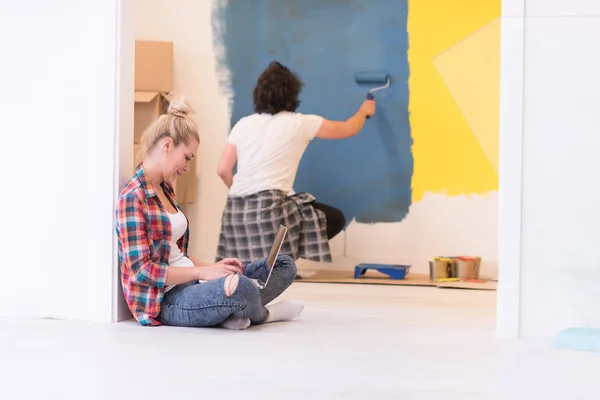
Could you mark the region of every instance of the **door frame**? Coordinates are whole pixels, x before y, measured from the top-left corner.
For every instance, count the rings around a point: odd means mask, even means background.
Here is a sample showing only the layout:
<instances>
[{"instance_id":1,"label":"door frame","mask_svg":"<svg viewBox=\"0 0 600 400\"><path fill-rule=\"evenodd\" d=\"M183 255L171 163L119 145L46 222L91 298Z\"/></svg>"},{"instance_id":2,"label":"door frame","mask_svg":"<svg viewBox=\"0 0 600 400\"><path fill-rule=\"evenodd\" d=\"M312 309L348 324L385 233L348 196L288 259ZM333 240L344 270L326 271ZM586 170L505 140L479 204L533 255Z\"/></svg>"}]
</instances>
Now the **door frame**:
<instances>
[{"instance_id":1,"label":"door frame","mask_svg":"<svg viewBox=\"0 0 600 400\"><path fill-rule=\"evenodd\" d=\"M115 41L116 45L115 66L116 71L115 90L116 102L115 111L116 115L114 131L115 135L114 142L115 160L113 180L113 209L115 209L120 191L132 176L133 170L133 157L134 147L133 143L134 113L134 73L135 51L135 1L129 0L116 0L116 34ZM111 317L112 323L130 319L131 315L124 297L121 284L118 263L118 243L116 234L113 230L112 302Z\"/></svg>"},{"instance_id":2,"label":"door frame","mask_svg":"<svg viewBox=\"0 0 600 400\"><path fill-rule=\"evenodd\" d=\"M496 334L500 337L515 338L520 337L521 305L521 234L523 156L522 150L523 136L524 64L525 13L526 0L502 0L501 29L500 116L499 143L498 234L498 276L499 282L497 296ZM117 120L115 130L114 200L115 204L121 189L133 173L133 110L135 35L135 2L130 0L116 0L117 9L116 64L117 77L115 84ZM113 231L113 252L112 321L116 322L131 318L122 293L118 270L116 235Z\"/></svg>"},{"instance_id":3,"label":"door frame","mask_svg":"<svg viewBox=\"0 0 600 400\"><path fill-rule=\"evenodd\" d=\"M498 230L498 281L496 331L497 337L514 338L520 337L521 313L521 256L523 151L524 62L525 14L526 0L502 0L501 35L500 111L499 148Z\"/></svg>"}]
</instances>

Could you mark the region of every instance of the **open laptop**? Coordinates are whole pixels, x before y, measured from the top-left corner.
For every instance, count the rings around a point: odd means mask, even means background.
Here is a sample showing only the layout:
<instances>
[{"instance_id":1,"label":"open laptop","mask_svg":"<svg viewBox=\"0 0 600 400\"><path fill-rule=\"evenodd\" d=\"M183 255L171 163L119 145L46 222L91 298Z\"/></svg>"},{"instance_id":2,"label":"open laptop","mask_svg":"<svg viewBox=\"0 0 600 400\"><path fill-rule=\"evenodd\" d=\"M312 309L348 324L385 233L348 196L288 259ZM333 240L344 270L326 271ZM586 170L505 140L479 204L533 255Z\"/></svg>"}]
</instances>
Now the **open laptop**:
<instances>
[{"instance_id":1,"label":"open laptop","mask_svg":"<svg viewBox=\"0 0 600 400\"><path fill-rule=\"evenodd\" d=\"M269 269L268 275L265 282L263 282L257 279L251 279L256 285L259 289L264 289L268 283L274 267L278 256L287 233L287 228L281 224L276 235L267 259L267 265Z\"/></svg>"}]
</instances>

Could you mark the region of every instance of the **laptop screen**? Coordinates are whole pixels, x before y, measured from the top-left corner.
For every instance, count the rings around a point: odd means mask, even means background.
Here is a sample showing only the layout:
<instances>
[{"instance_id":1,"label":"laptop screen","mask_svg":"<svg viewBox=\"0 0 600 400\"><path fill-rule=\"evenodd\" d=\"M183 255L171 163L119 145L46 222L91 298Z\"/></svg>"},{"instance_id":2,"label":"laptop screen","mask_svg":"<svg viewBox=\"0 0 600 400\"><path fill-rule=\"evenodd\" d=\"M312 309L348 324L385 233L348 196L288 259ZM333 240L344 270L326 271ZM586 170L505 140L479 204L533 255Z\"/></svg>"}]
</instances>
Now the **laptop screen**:
<instances>
[{"instance_id":1,"label":"laptop screen","mask_svg":"<svg viewBox=\"0 0 600 400\"><path fill-rule=\"evenodd\" d=\"M287 232L287 228L281 224L276 235L267 259L268 264L271 269L273 268L278 255L284 240Z\"/></svg>"}]
</instances>

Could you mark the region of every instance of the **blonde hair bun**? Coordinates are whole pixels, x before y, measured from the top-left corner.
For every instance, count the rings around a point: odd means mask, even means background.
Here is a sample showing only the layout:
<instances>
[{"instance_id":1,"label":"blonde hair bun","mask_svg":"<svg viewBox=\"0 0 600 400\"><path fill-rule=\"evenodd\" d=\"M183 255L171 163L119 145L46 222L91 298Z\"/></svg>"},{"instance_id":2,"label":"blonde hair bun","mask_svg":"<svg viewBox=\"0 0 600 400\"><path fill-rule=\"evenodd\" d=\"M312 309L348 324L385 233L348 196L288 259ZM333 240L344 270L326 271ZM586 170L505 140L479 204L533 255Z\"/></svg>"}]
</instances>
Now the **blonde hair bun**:
<instances>
[{"instance_id":1,"label":"blonde hair bun","mask_svg":"<svg viewBox=\"0 0 600 400\"><path fill-rule=\"evenodd\" d=\"M159 141L166 137L170 137L173 141L174 145L177 146L182 143L188 144L193 140L200 142L200 139L197 127L189 114L193 112L190 104L183 95L169 94L165 99L165 104L169 104L166 110L166 114L162 114L151 124L145 130L141 137L142 150L140 158L145 158L156 146Z\"/></svg>"},{"instance_id":2,"label":"blonde hair bun","mask_svg":"<svg viewBox=\"0 0 600 400\"><path fill-rule=\"evenodd\" d=\"M186 98L182 95L173 94L169 94L166 99L169 103L167 110L167 114L184 118L188 116L193 111L189 103Z\"/></svg>"}]
</instances>

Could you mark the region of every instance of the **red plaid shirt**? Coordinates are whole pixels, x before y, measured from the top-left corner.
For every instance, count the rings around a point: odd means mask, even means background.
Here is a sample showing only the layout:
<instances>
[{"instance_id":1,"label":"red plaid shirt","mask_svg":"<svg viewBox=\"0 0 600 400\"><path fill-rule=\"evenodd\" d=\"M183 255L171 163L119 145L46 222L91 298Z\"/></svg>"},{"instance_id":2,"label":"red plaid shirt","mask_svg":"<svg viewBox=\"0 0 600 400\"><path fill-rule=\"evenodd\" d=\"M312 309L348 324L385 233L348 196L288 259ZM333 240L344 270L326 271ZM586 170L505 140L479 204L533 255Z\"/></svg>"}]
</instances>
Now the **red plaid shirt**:
<instances>
[{"instance_id":1,"label":"red plaid shirt","mask_svg":"<svg viewBox=\"0 0 600 400\"><path fill-rule=\"evenodd\" d=\"M170 220L158 197L156 190L148 180L141 163L137 168L133 177L122 191L119 197L116 212L116 229L118 237L118 250L121 279L124 295L130 310L138 322L143 325L161 325L156 319L160 312L167 276L167 269L170 252L170 245L172 234ZM189 229L177 243L182 252L186 255L189 236ZM179 210L180 207L175 199L175 195L170 185L163 183L166 194Z\"/></svg>"}]
</instances>

